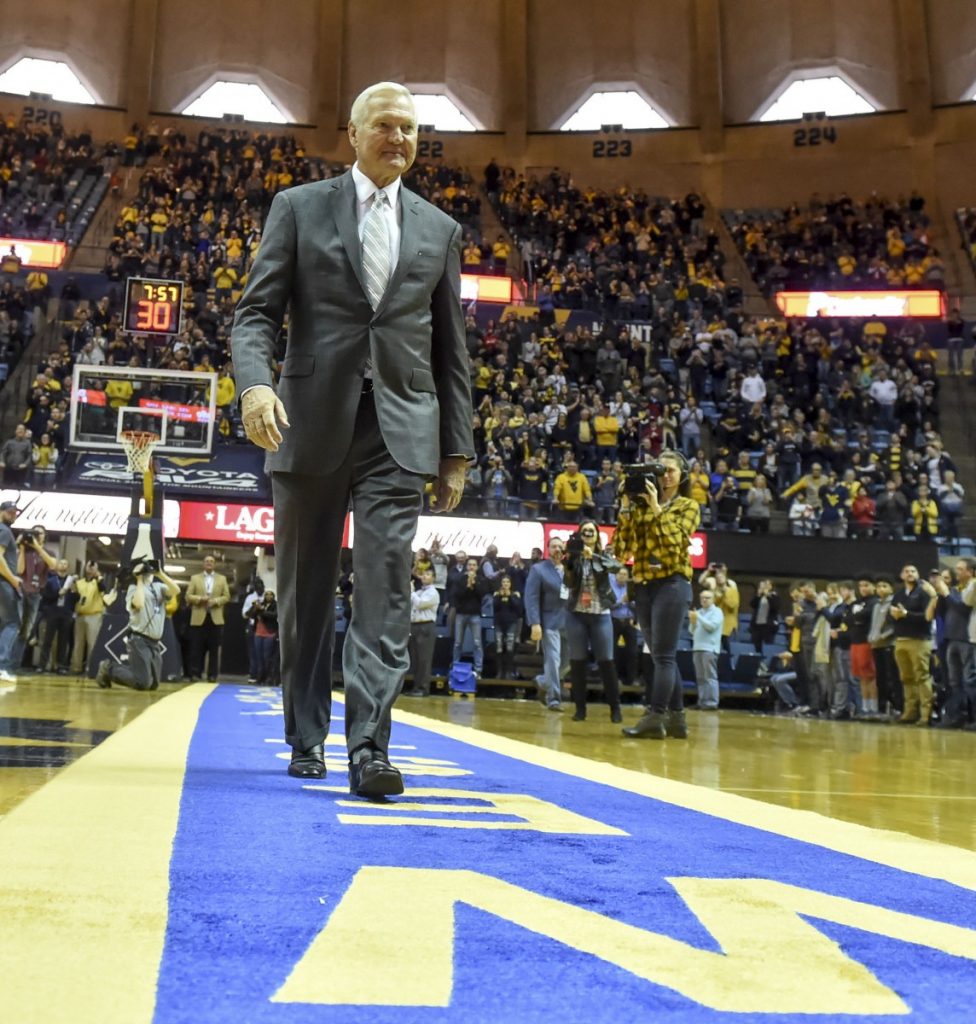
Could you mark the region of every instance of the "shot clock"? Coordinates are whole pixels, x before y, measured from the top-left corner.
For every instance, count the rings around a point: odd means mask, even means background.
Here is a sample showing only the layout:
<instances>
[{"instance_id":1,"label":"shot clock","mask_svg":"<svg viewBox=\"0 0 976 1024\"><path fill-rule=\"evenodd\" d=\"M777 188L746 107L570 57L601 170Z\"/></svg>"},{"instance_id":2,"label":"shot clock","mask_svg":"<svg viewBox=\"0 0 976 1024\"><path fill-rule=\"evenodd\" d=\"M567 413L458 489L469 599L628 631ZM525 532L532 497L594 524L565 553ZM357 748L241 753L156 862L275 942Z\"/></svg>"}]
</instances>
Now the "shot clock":
<instances>
[{"instance_id":1,"label":"shot clock","mask_svg":"<svg viewBox=\"0 0 976 1024\"><path fill-rule=\"evenodd\" d=\"M173 335L179 334L181 329L184 282L138 278L128 278L126 284L126 294L124 318L124 329L131 333Z\"/></svg>"}]
</instances>

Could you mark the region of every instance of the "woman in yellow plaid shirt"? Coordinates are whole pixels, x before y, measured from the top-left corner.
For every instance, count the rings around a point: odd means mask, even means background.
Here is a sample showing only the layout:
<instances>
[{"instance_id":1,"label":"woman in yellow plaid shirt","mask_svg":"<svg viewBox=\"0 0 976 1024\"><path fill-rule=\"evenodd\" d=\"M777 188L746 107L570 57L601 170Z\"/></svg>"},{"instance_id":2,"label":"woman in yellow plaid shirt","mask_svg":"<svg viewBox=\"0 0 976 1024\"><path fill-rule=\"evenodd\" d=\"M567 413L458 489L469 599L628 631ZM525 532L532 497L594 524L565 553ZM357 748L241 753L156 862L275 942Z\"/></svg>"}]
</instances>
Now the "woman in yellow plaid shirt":
<instances>
[{"instance_id":1,"label":"woman in yellow plaid shirt","mask_svg":"<svg viewBox=\"0 0 976 1024\"><path fill-rule=\"evenodd\" d=\"M634 597L638 623L650 650L654 669L645 698L645 713L633 727L622 729L629 737L658 739L687 737L681 682L676 663L676 654L681 626L692 599L689 542L700 521L700 506L689 496L690 482L687 462L679 452L666 450L658 457L665 471L656 478L648 477L643 494L632 496L625 491L621 494L618 526L613 543L615 555L622 561L633 558Z\"/></svg>"}]
</instances>

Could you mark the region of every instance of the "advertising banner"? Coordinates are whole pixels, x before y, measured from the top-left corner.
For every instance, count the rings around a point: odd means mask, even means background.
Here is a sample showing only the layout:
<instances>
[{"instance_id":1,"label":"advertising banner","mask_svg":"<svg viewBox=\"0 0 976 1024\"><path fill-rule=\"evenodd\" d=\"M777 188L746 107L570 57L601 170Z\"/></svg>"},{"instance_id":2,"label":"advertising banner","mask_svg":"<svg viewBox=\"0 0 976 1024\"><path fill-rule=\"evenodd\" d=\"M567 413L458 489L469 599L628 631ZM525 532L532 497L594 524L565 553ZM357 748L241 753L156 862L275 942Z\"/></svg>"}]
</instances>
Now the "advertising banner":
<instances>
[{"instance_id":1,"label":"advertising banner","mask_svg":"<svg viewBox=\"0 0 976 1024\"><path fill-rule=\"evenodd\" d=\"M49 533L118 536L124 536L128 525L132 500L126 496L106 495L45 491L6 489L0 490L0 501L14 500L21 510L14 527L15 531L27 530L36 525L43 526ZM180 502L168 499L164 501L163 524L165 537L177 537L180 518Z\"/></svg>"},{"instance_id":2,"label":"advertising banner","mask_svg":"<svg viewBox=\"0 0 976 1024\"><path fill-rule=\"evenodd\" d=\"M497 546L500 557L509 557L516 550L527 559L533 547L543 547L543 527L541 523L475 518L421 516L413 548L430 548L436 538L444 552L450 554L461 550L480 555L491 545ZM239 543L269 545L274 543L274 510L270 505L195 501L182 501L180 507L178 539L220 543ZM353 515L347 515L342 546L351 546L354 534Z\"/></svg>"},{"instance_id":3,"label":"advertising banner","mask_svg":"<svg viewBox=\"0 0 976 1024\"><path fill-rule=\"evenodd\" d=\"M170 497L226 494L238 500L245 498L259 503L270 500L270 483L263 469L263 452L249 446L218 446L211 457L199 455L162 455L157 457L157 478ZM117 491L130 487L132 477L123 454L82 453L65 471L65 485L79 489Z\"/></svg>"}]
</instances>

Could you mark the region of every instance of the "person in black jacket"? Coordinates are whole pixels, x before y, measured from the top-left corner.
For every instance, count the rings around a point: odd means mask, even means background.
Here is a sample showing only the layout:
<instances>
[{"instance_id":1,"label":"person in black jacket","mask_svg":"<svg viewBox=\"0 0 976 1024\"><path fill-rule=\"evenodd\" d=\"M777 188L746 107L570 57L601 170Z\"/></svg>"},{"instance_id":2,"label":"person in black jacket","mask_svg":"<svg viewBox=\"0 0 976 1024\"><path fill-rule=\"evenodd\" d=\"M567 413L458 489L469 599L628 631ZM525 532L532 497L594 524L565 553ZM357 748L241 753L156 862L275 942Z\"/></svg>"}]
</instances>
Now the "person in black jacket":
<instances>
[{"instance_id":1,"label":"person in black jacket","mask_svg":"<svg viewBox=\"0 0 976 1024\"><path fill-rule=\"evenodd\" d=\"M749 628L755 651L759 654L763 654L763 644L771 642L775 635L780 616L780 600L771 580L765 579L758 583L756 594L751 600L752 616Z\"/></svg>"},{"instance_id":2,"label":"person in black jacket","mask_svg":"<svg viewBox=\"0 0 976 1024\"><path fill-rule=\"evenodd\" d=\"M569 592L566 631L570 649L570 676L573 700L576 707L573 721L586 719L587 682L586 677L588 651L592 650L593 656L598 665L605 698L611 709L611 722L621 722L619 686L613 655L613 634L611 611L617 601L610 583L610 576L620 570L620 562L603 552L597 525L593 519L586 519L567 543L566 584Z\"/></svg>"},{"instance_id":3,"label":"person in black jacket","mask_svg":"<svg viewBox=\"0 0 976 1024\"><path fill-rule=\"evenodd\" d=\"M67 560L62 559L57 562L55 570L48 573L41 595L40 612L43 638L38 669L43 672L48 671L67 675L73 622L69 567Z\"/></svg>"},{"instance_id":4,"label":"person in black jacket","mask_svg":"<svg viewBox=\"0 0 976 1024\"><path fill-rule=\"evenodd\" d=\"M517 679L515 668L515 648L520 631L523 611L523 602L521 593L513 589L512 578L504 574L500 580L499 587L493 597L493 614L496 654L496 676L500 679Z\"/></svg>"},{"instance_id":5,"label":"person in black jacket","mask_svg":"<svg viewBox=\"0 0 976 1024\"><path fill-rule=\"evenodd\" d=\"M492 590L491 582L479 572L479 560L473 557L466 560L464 574L455 577L449 598L451 606L455 611L453 661L457 662L460 658L466 632L470 630L473 642L474 670L476 677L481 678L483 667L483 652L481 618L482 598Z\"/></svg>"}]
</instances>

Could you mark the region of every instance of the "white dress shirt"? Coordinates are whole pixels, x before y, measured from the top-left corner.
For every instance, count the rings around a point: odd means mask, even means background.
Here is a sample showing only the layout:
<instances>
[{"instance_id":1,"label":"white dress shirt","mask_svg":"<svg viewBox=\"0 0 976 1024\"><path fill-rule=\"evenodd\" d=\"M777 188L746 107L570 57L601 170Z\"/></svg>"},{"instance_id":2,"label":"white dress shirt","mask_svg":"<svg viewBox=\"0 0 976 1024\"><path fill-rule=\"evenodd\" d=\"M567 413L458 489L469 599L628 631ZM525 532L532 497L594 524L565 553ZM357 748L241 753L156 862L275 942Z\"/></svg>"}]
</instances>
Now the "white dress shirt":
<instances>
[{"instance_id":1,"label":"white dress shirt","mask_svg":"<svg viewBox=\"0 0 976 1024\"><path fill-rule=\"evenodd\" d=\"M391 248L390 257L390 270L391 278L397 267L400 245L401 228L400 195L401 180L399 176L384 189L390 204L384 208L383 213L386 219ZM358 232L361 246L363 240L365 219L371 208L378 188L359 168L355 162L351 172L356 191Z\"/></svg>"},{"instance_id":2,"label":"white dress shirt","mask_svg":"<svg viewBox=\"0 0 976 1024\"><path fill-rule=\"evenodd\" d=\"M435 622L440 600L440 595L435 586L430 585L411 592L411 623L430 622Z\"/></svg>"}]
</instances>

